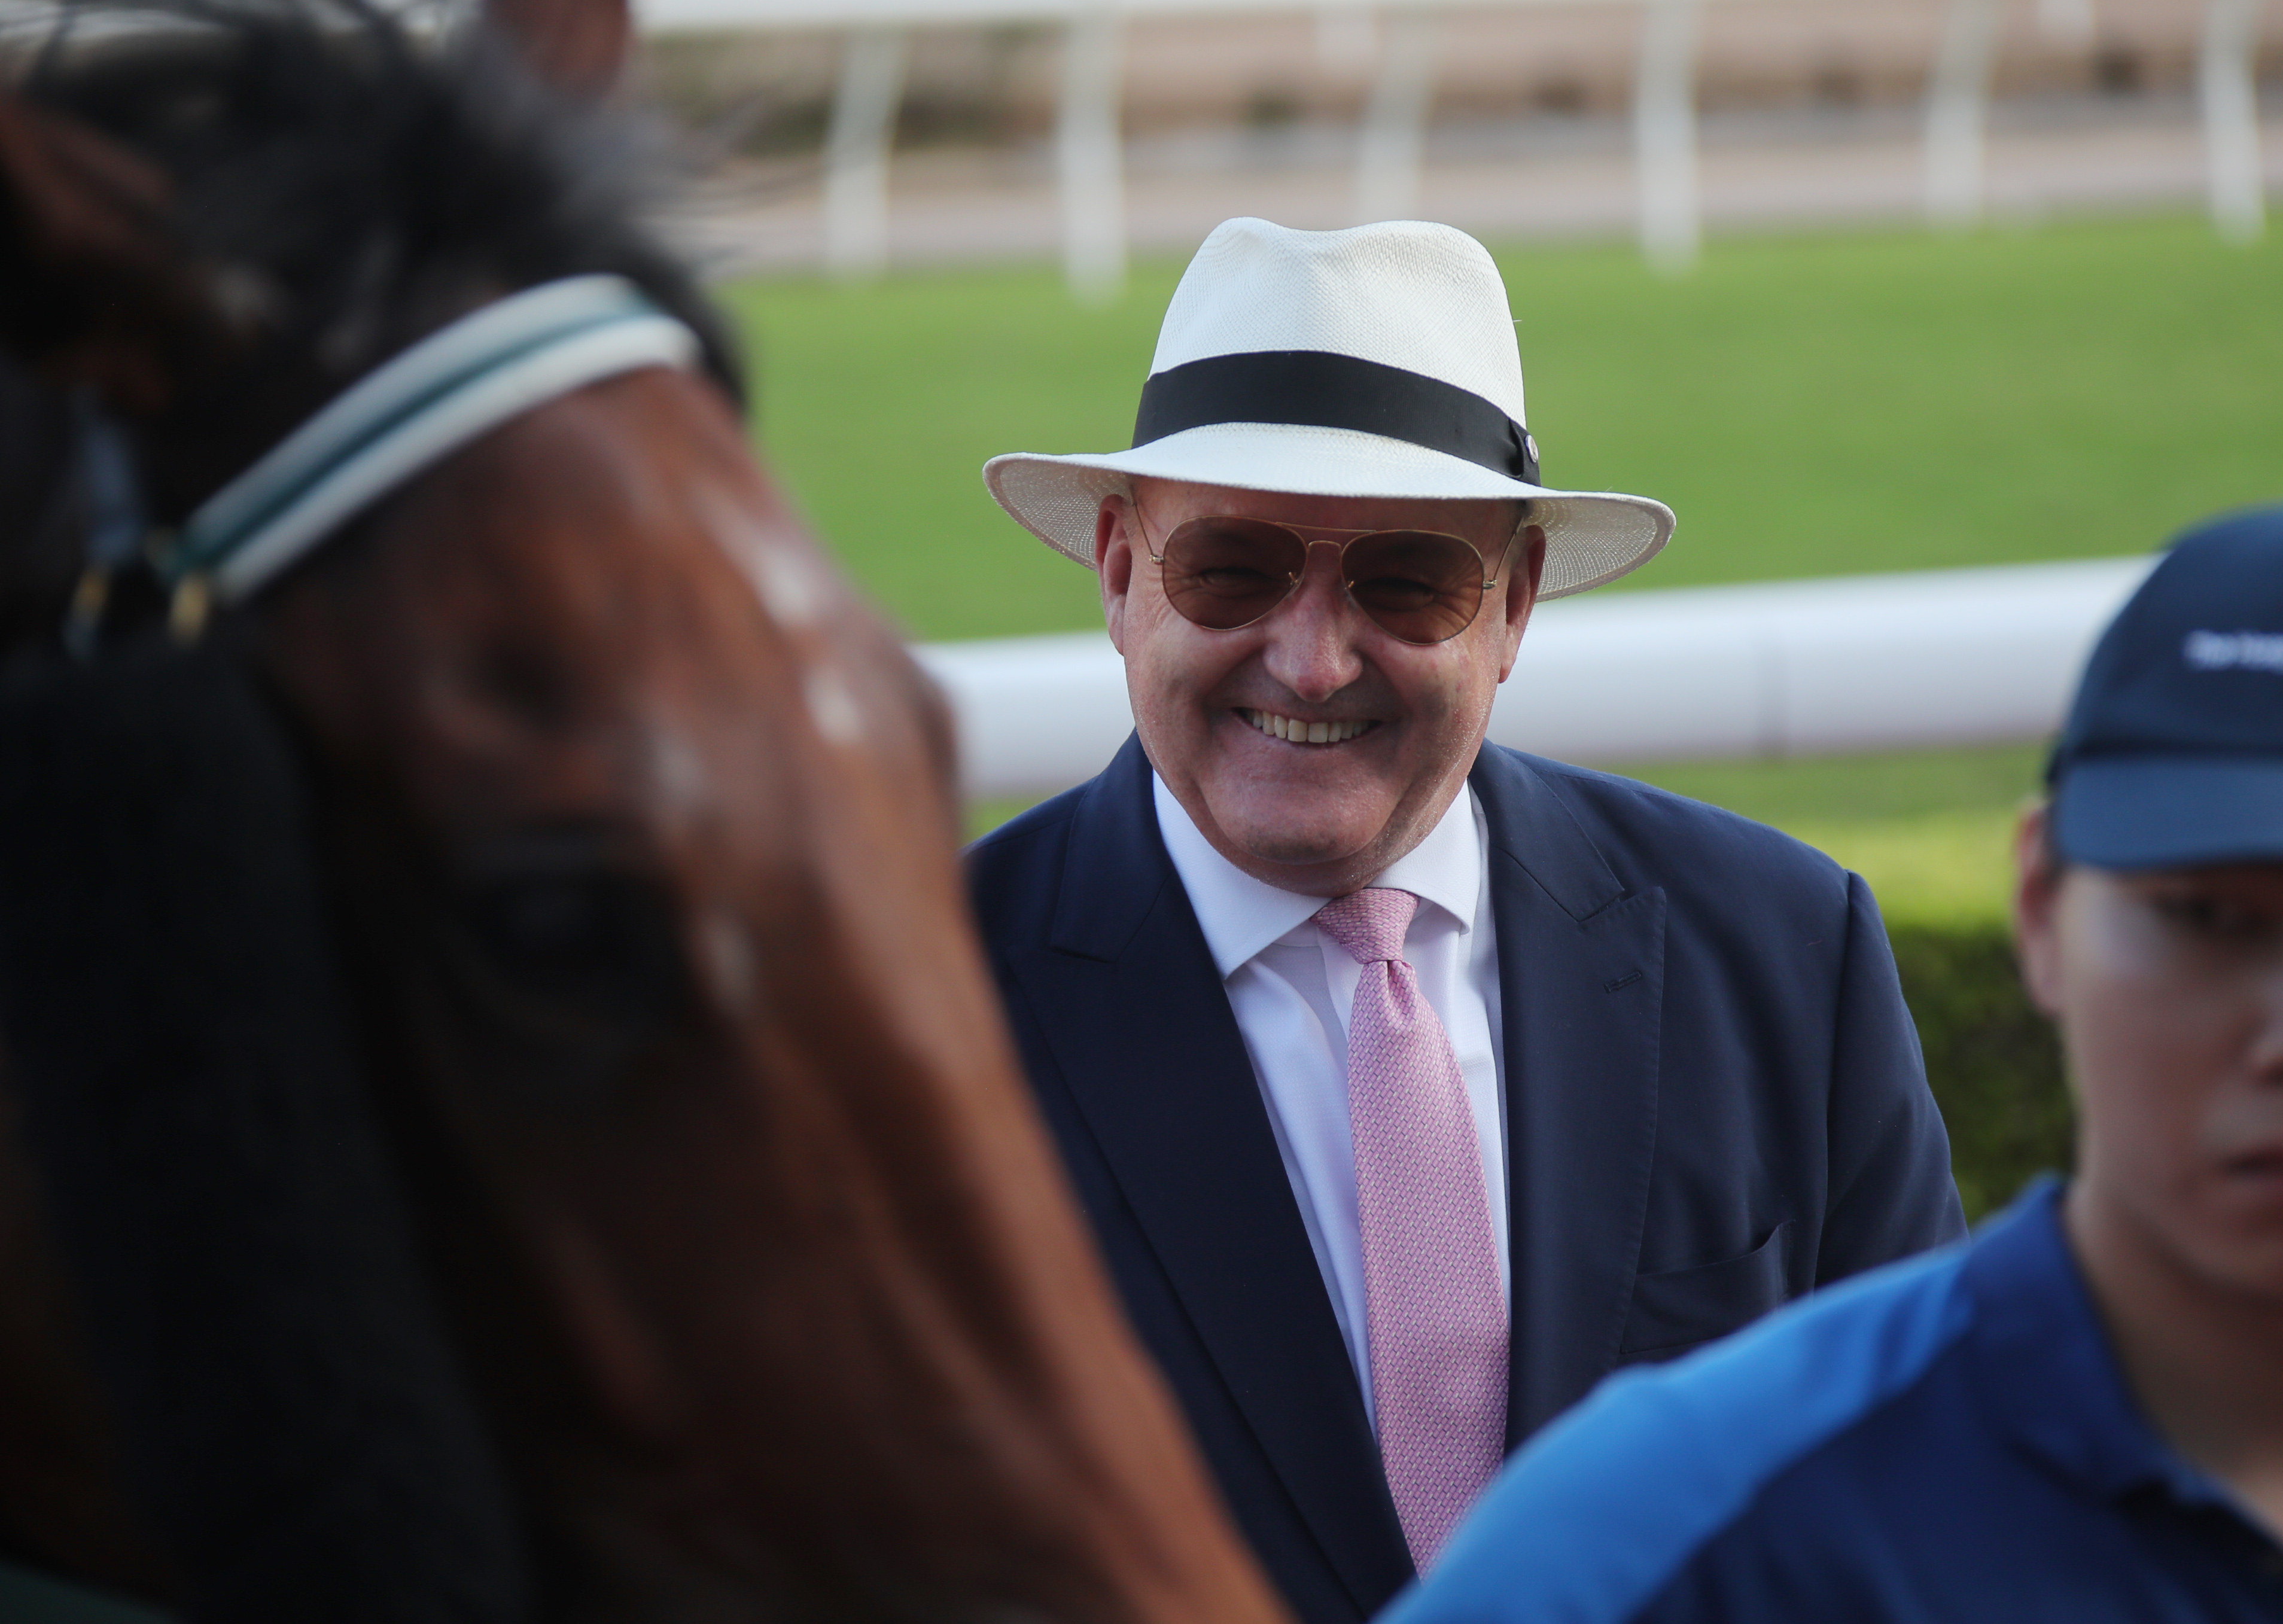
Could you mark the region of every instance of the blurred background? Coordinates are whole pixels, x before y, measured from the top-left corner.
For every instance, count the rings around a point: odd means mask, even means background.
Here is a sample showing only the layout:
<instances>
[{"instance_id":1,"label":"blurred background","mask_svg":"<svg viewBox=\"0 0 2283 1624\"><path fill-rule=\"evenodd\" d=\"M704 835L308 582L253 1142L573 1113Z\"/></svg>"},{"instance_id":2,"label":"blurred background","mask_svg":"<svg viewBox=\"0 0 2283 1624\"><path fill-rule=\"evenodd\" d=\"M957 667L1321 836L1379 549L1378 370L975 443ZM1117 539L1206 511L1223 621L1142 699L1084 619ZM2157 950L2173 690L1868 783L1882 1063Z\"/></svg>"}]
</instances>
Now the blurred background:
<instances>
[{"instance_id":1,"label":"blurred background","mask_svg":"<svg viewBox=\"0 0 2283 1624\"><path fill-rule=\"evenodd\" d=\"M1243 213L1317 229L1403 215L1449 221L1489 242L1506 275L1549 483L1653 493L1680 516L1672 547L1640 572L1586 602L1686 602L1702 619L1758 600L1681 595L1705 587L2144 555L2196 517L2283 493L2283 259L2265 229L2267 177L2283 177L2283 0L1593 0L1421 8L1053 9L1049 0L652 0L637 89L693 172L668 227L712 266L749 339L758 382L757 434L850 569L919 641L939 643L1098 629L1094 579L1016 528L985 495L977 470L993 453L1123 447L1165 304L1186 257L1219 219ZM1843 728L1815 744L1664 732L1667 747L1557 750L1773 822L1866 874L1884 906L1977 1211L2067 1151L2050 1042L2015 991L2003 929L2009 838L2098 606L2075 608L2031 698L1932 749L1851 748ZM980 833L1054 785L978 794L970 822ZM1872 671L1904 707L1940 676L1921 660ZM1952 596L1896 617L1950 618ZM1550 680L1529 702L1558 710L1566 695Z\"/></svg>"}]
</instances>

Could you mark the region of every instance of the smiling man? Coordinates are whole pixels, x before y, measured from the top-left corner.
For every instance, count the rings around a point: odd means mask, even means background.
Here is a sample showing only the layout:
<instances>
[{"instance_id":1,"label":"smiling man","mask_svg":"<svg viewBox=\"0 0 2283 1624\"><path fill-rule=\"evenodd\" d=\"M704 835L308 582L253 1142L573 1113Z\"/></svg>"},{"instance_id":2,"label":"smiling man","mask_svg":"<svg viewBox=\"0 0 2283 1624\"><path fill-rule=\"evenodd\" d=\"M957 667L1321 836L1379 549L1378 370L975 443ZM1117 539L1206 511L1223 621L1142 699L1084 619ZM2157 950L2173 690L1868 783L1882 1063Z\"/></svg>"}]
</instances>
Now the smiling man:
<instances>
[{"instance_id":1,"label":"smiling man","mask_svg":"<svg viewBox=\"0 0 2283 1624\"><path fill-rule=\"evenodd\" d=\"M1776 832L1638 784L1484 745L1486 726L1537 602L1613 580L1657 552L1673 524L1662 503L1541 484L1506 290L1481 245L1447 227L1401 221L1318 234L1238 219L1207 239L1170 302L1129 451L994 458L985 478L1010 515L1099 575L1109 633L1125 659L1136 734L1100 777L1003 827L972 853L974 897L1029 1073L1134 1322L1184 1406L1235 1515L1305 1624L1354 1624L1427 1565L1505 1453L1618 1364L1671 1356L1824 1282L1955 1236L1962 1229L1944 1138L1874 903L1859 880Z\"/></svg>"},{"instance_id":2,"label":"smiling man","mask_svg":"<svg viewBox=\"0 0 2283 1624\"><path fill-rule=\"evenodd\" d=\"M2283 509L2226 519L2182 541L2111 625L2091 660L2050 772L2052 801L2023 820L2015 913L2021 961L2032 997L2059 1023L2078 1113L2077 1169L2066 1188L2045 1180L1963 1248L1893 1269L1805 1304L1672 1369L1617 1379L1517 1460L1453 1542L1449 1558L1386 1624L1917 1624L1928 1620L2130 1624L2270 1624L2283 1614Z\"/></svg>"}]
</instances>

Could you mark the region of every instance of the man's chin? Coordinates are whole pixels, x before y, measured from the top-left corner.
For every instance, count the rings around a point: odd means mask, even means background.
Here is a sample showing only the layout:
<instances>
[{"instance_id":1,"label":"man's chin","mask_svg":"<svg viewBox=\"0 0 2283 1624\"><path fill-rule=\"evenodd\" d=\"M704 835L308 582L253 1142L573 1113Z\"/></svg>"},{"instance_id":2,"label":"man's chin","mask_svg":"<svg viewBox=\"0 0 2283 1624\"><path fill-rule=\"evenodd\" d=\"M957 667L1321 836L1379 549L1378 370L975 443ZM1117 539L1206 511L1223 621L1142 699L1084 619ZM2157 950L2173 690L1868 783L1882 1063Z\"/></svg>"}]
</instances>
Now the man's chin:
<instances>
[{"instance_id":1,"label":"man's chin","mask_svg":"<svg viewBox=\"0 0 2283 1624\"><path fill-rule=\"evenodd\" d=\"M1219 821L1225 842L1251 860L1241 865L1251 870L1288 871L1296 878L1346 866L1367 856L1384 833L1384 821L1367 827L1282 821L1257 809L1248 809L1246 815Z\"/></svg>"}]
</instances>

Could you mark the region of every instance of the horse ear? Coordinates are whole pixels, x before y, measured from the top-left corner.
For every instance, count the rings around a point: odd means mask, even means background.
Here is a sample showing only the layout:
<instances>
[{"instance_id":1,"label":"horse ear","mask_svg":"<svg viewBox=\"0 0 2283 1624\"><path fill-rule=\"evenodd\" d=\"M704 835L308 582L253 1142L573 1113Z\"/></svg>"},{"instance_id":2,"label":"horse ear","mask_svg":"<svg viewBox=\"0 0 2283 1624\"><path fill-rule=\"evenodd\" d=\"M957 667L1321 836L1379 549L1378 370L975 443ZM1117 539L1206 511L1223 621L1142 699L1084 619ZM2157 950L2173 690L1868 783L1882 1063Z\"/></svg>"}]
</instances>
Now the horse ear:
<instances>
[{"instance_id":1,"label":"horse ear","mask_svg":"<svg viewBox=\"0 0 2283 1624\"><path fill-rule=\"evenodd\" d=\"M131 416L153 412L165 404L174 368L186 341L214 322L213 307L168 223L168 179L150 164L74 118L0 91L0 349L52 381L92 385L111 406Z\"/></svg>"},{"instance_id":2,"label":"horse ear","mask_svg":"<svg viewBox=\"0 0 2283 1624\"><path fill-rule=\"evenodd\" d=\"M495 29L512 42L530 67L542 80L577 97L599 100L611 91L621 73L632 37L627 0L487 0L486 16Z\"/></svg>"}]
</instances>

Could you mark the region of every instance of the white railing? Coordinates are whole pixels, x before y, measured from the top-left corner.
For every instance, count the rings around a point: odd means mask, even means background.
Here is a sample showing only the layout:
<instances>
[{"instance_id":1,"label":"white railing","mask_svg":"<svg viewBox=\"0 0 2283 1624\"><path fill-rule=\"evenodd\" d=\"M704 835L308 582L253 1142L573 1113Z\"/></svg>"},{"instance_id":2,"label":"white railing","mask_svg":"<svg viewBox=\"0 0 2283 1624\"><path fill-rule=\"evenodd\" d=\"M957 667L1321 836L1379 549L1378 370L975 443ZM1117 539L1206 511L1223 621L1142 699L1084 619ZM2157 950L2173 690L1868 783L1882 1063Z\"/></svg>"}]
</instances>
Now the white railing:
<instances>
[{"instance_id":1,"label":"white railing","mask_svg":"<svg viewBox=\"0 0 2283 1624\"><path fill-rule=\"evenodd\" d=\"M888 163L895 115L901 99L909 42L902 30L886 26L852 29L845 46L839 80L825 141L823 214L830 226L823 246L826 268L834 275L859 276L877 273L887 264L889 221Z\"/></svg>"},{"instance_id":2,"label":"white railing","mask_svg":"<svg viewBox=\"0 0 2283 1624\"><path fill-rule=\"evenodd\" d=\"M1582 763L1773 758L2033 741L2054 731L2092 641L2155 561L2141 557L1702 588L1612 593L1545 604L1533 618L1515 671L1500 692L1488 734L1493 742ZM1122 662L1103 633L922 646L917 654L949 695L959 723L966 792L975 798L1044 796L1084 781L1105 764L1132 727Z\"/></svg>"},{"instance_id":3,"label":"white railing","mask_svg":"<svg viewBox=\"0 0 2283 1624\"><path fill-rule=\"evenodd\" d=\"M1399 217L1417 198L1434 74L1436 12L1470 6L1639 4L1646 7L1633 88L1639 240L1652 264L1677 270L1693 262L1701 235L1694 84L1703 0L1383 0L1375 7L1341 0L636 0L641 26L656 34L707 29L845 28L846 54L826 150L824 227L827 267L844 275L877 270L885 253L887 157L902 79L901 33L914 27L1047 20L1065 25L1056 136L1065 272L1080 297L1103 297L1121 281L1126 254L1118 89L1123 21L1145 16L1316 11L1329 37L1383 24L1358 149L1358 219ZM1923 132L1924 208L1931 223L1953 226L1979 217L1984 189L1983 134L2004 0L1952 0L1928 76ZM2248 241L2264 230L2265 204L2254 79L2262 0L2208 0L2198 69L2210 215L2225 238ZM2083 0L2038 0L2056 28L2083 11Z\"/></svg>"},{"instance_id":4,"label":"white railing","mask_svg":"<svg viewBox=\"0 0 2283 1624\"><path fill-rule=\"evenodd\" d=\"M2262 234L2264 224L2264 195L2256 96L2256 63L2262 0L2208 0L2197 84L2204 120L2209 213L2223 237L2248 243Z\"/></svg>"},{"instance_id":5,"label":"white railing","mask_svg":"<svg viewBox=\"0 0 2283 1624\"><path fill-rule=\"evenodd\" d=\"M1969 225L1983 213L1985 164L1984 136L1990 87L1995 71L2001 0L1952 0L1944 21L1928 83L1924 134L1924 208L1929 222L1940 228Z\"/></svg>"},{"instance_id":6,"label":"white railing","mask_svg":"<svg viewBox=\"0 0 2283 1624\"><path fill-rule=\"evenodd\" d=\"M1687 269L1697 258L1701 239L1694 85L1703 0L1647 0L1636 77L1633 116L1639 240L1649 264L1671 273Z\"/></svg>"}]
</instances>

